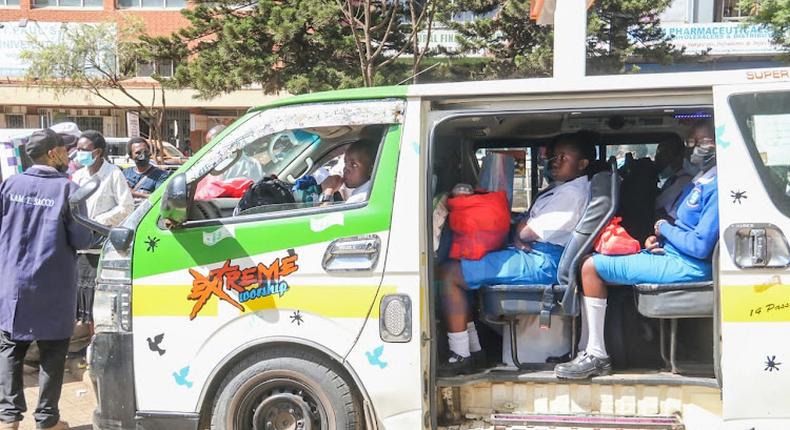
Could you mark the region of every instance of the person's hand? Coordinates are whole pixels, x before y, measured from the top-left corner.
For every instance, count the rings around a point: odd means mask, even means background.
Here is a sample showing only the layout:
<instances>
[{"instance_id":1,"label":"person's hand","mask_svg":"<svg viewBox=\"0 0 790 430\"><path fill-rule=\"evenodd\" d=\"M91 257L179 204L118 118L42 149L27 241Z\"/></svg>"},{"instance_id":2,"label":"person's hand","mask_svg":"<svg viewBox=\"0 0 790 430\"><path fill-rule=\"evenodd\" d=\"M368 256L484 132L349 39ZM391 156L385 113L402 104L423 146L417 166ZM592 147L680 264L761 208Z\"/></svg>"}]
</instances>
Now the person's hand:
<instances>
[{"instance_id":1,"label":"person's hand","mask_svg":"<svg viewBox=\"0 0 790 430\"><path fill-rule=\"evenodd\" d=\"M518 234L515 234L513 240L513 244L515 248L521 250L525 252L530 252L532 249L530 245L528 243L521 240Z\"/></svg>"},{"instance_id":2,"label":"person's hand","mask_svg":"<svg viewBox=\"0 0 790 430\"><path fill-rule=\"evenodd\" d=\"M660 236L660 227L663 223L667 223L668 221L664 219L660 219L656 221L654 225L654 232L656 236Z\"/></svg>"},{"instance_id":3,"label":"person's hand","mask_svg":"<svg viewBox=\"0 0 790 430\"><path fill-rule=\"evenodd\" d=\"M338 175L333 175L326 178L321 184L322 193L328 196L332 196L343 184L343 178Z\"/></svg>"},{"instance_id":4,"label":"person's hand","mask_svg":"<svg viewBox=\"0 0 790 430\"><path fill-rule=\"evenodd\" d=\"M654 254L664 254L665 252L663 248L662 248L658 239L656 236L649 236L645 242L645 249L649 251Z\"/></svg>"}]
</instances>

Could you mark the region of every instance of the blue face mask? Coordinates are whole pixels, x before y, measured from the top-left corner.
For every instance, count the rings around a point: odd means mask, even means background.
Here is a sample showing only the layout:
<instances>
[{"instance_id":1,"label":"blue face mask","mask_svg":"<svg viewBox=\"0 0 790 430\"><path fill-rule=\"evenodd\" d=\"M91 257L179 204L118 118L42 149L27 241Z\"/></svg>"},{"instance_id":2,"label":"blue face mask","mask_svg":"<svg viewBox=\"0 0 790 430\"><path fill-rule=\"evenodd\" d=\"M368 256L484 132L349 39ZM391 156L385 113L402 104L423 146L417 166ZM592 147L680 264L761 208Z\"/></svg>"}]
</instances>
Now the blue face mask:
<instances>
[{"instance_id":1,"label":"blue face mask","mask_svg":"<svg viewBox=\"0 0 790 430\"><path fill-rule=\"evenodd\" d=\"M87 167L93 165L96 161L92 151L86 151L78 150L74 158L76 162L82 166Z\"/></svg>"}]
</instances>

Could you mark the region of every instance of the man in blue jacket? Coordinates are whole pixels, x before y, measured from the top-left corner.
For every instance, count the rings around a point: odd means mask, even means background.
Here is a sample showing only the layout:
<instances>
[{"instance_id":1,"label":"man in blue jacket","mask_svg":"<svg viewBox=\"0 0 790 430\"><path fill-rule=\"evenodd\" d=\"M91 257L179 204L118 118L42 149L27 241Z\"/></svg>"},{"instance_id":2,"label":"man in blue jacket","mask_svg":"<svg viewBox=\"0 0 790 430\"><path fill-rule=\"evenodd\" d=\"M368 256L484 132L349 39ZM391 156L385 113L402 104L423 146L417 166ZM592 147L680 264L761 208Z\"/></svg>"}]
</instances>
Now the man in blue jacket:
<instances>
[{"instance_id":1,"label":"man in blue jacket","mask_svg":"<svg viewBox=\"0 0 790 430\"><path fill-rule=\"evenodd\" d=\"M566 379L582 379L611 373L611 362L606 350L604 339L604 326L607 303L607 284L620 285L633 285L643 283L656 283L697 282L710 280L712 276L712 265L711 256L719 237L719 226L717 180L715 161L715 140L713 126L708 122L702 122L693 127L686 144L693 149L690 160L700 171L677 207L677 219L673 222L660 218L654 225L655 235L648 237L643 251L637 254L622 256L595 254L583 263L581 272L583 295L581 299L582 311L582 331L577 356L570 362L558 364L554 369L556 377Z\"/></svg>"},{"instance_id":2,"label":"man in blue jacket","mask_svg":"<svg viewBox=\"0 0 790 430\"><path fill-rule=\"evenodd\" d=\"M51 129L33 132L24 150L34 163L26 172L10 177L0 185L0 261L0 378L0 429L17 429L26 409L23 388L23 359L30 344L35 340L40 350L39 401L33 414L38 428L57 429L68 428L67 424L61 421L58 407L69 340L74 328L77 296L76 273L76 249L87 248L91 241L91 231L76 222L70 211L68 200L78 187L63 174L68 168L69 158L62 138Z\"/></svg>"}]
</instances>

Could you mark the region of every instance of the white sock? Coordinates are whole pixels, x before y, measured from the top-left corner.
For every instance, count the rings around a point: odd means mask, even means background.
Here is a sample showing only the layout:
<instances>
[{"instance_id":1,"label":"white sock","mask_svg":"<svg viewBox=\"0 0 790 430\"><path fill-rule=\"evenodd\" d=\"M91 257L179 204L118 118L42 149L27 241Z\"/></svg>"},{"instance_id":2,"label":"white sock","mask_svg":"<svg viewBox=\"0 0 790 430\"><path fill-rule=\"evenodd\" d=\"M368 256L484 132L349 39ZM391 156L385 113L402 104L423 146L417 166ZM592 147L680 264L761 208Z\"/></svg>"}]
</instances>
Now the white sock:
<instances>
[{"instance_id":1,"label":"white sock","mask_svg":"<svg viewBox=\"0 0 790 430\"><path fill-rule=\"evenodd\" d=\"M464 331L454 333L452 332L448 332L449 346L450 350L456 354L462 357L470 357L469 336L468 331L464 330Z\"/></svg>"},{"instance_id":2,"label":"white sock","mask_svg":"<svg viewBox=\"0 0 790 430\"><path fill-rule=\"evenodd\" d=\"M470 352L477 352L482 350L475 324L474 322L469 322L467 325L467 330L469 338L469 348Z\"/></svg>"},{"instance_id":3,"label":"white sock","mask_svg":"<svg viewBox=\"0 0 790 430\"><path fill-rule=\"evenodd\" d=\"M580 339L578 345L578 351L584 351L587 347L589 339L589 322L588 315L584 307L585 305L585 298L582 294L580 297L580 303L582 308L581 317L581 332Z\"/></svg>"},{"instance_id":4,"label":"white sock","mask_svg":"<svg viewBox=\"0 0 790 430\"><path fill-rule=\"evenodd\" d=\"M590 354L599 358L604 358L608 357L605 346L604 337L604 329L607 303L606 299L591 297L585 297L584 302L583 312L587 314L588 324L588 341L585 350Z\"/></svg>"}]
</instances>

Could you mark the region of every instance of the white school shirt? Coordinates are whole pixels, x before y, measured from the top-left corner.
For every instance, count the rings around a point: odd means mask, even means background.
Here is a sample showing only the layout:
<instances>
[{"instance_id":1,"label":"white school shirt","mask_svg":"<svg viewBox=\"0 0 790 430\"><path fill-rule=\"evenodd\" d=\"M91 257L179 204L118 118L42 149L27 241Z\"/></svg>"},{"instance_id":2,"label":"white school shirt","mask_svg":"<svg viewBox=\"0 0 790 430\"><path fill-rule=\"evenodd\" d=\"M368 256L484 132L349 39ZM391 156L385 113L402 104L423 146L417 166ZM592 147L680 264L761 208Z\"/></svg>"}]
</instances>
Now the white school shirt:
<instances>
[{"instance_id":1,"label":"white school shirt","mask_svg":"<svg viewBox=\"0 0 790 430\"><path fill-rule=\"evenodd\" d=\"M101 224L112 227L118 226L134 209L134 203L130 188L120 168L104 160L100 168L94 176L101 180L97 191L87 199L86 204L88 213L88 217ZM89 173L87 167L82 167L73 174L72 180L81 186L88 182L92 177Z\"/></svg>"},{"instance_id":2,"label":"white school shirt","mask_svg":"<svg viewBox=\"0 0 790 430\"><path fill-rule=\"evenodd\" d=\"M345 190L350 191L350 195L345 199L345 203L352 203L363 202L367 200L372 185L370 179L358 187L353 189L347 188ZM345 184L344 186L340 188L345 188Z\"/></svg>"},{"instance_id":3,"label":"white school shirt","mask_svg":"<svg viewBox=\"0 0 790 430\"><path fill-rule=\"evenodd\" d=\"M582 216L588 204L590 191L590 183L586 175L564 183L559 183L539 196L530 209L527 225L540 237L539 241L564 246L570 241L571 235Z\"/></svg>"}]
</instances>

